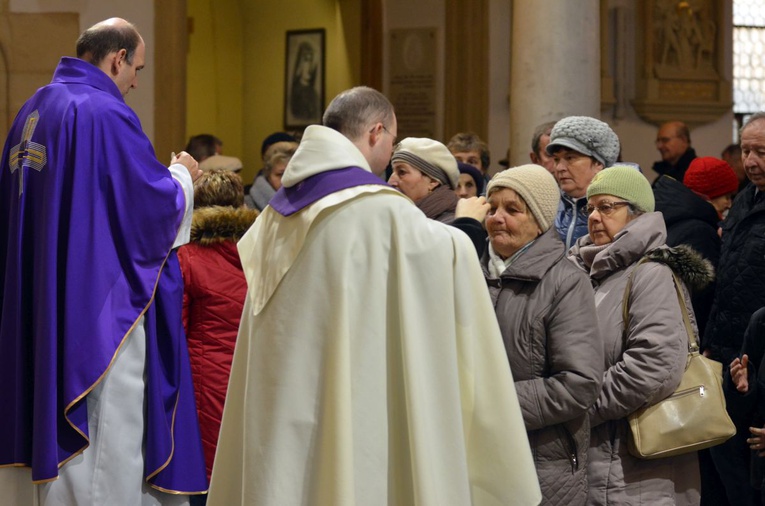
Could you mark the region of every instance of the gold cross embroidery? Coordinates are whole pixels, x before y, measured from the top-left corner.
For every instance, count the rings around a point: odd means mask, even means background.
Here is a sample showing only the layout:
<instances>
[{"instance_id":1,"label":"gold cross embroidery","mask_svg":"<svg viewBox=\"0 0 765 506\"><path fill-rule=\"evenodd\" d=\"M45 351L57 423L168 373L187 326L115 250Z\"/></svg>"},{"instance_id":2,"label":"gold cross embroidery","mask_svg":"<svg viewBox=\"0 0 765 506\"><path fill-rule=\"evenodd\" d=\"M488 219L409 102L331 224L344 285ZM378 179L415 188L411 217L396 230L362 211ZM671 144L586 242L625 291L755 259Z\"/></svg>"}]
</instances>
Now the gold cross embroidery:
<instances>
[{"instance_id":1,"label":"gold cross embroidery","mask_svg":"<svg viewBox=\"0 0 765 506\"><path fill-rule=\"evenodd\" d=\"M23 130L23 136L21 142L15 146L11 148L9 162L11 173L18 171L19 175L19 198L22 195L24 182L24 168L29 168L40 172L45 166L47 162L46 146L30 141L39 121L39 112L36 110L27 117Z\"/></svg>"}]
</instances>

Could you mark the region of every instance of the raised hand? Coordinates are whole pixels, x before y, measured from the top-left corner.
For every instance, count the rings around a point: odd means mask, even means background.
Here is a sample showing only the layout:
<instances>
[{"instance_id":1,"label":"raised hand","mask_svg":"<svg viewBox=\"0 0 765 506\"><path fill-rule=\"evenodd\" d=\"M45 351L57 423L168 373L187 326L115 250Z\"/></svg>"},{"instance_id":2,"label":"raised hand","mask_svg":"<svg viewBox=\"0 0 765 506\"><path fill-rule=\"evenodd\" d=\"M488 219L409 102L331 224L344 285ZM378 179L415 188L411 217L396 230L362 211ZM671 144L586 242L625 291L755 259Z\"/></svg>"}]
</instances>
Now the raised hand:
<instances>
[{"instance_id":1,"label":"raised hand","mask_svg":"<svg viewBox=\"0 0 765 506\"><path fill-rule=\"evenodd\" d=\"M460 199L457 204L455 211L455 217L457 218L466 217L475 219L482 223L490 207L485 197L481 196L478 197L473 197L465 199Z\"/></svg>"},{"instance_id":2,"label":"raised hand","mask_svg":"<svg viewBox=\"0 0 765 506\"><path fill-rule=\"evenodd\" d=\"M737 391L743 393L747 393L749 388L748 381L748 355L744 354L741 358L742 359L736 358L730 363L730 372L731 378L736 387Z\"/></svg>"}]
</instances>

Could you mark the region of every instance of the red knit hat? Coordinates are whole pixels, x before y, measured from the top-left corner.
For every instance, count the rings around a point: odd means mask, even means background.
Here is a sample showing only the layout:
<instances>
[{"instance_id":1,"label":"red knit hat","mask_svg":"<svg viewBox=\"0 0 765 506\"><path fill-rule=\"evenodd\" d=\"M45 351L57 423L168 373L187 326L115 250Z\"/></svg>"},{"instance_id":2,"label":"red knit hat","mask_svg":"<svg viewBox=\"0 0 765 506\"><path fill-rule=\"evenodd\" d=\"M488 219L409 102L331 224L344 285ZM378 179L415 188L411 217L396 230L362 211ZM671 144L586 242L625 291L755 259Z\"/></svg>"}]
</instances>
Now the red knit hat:
<instances>
[{"instance_id":1,"label":"red knit hat","mask_svg":"<svg viewBox=\"0 0 765 506\"><path fill-rule=\"evenodd\" d=\"M738 191L739 183L736 174L730 165L725 161L712 157L701 157L693 160L686 172L683 180L683 184L695 192L700 194L706 197L710 200L730 193L734 193Z\"/></svg>"}]
</instances>

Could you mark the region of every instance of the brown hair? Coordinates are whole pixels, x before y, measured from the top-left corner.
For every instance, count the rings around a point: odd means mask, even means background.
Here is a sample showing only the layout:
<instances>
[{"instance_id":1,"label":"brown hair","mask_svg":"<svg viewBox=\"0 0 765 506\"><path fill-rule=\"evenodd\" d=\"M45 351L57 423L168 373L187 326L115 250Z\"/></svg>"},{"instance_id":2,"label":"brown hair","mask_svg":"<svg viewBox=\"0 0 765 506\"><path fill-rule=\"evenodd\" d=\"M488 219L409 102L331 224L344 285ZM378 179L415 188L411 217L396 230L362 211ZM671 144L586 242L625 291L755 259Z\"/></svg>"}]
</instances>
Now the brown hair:
<instances>
[{"instance_id":1,"label":"brown hair","mask_svg":"<svg viewBox=\"0 0 765 506\"><path fill-rule=\"evenodd\" d=\"M489 169L490 161L490 155L488 146L477 134L470 132L461 132L454 135L448 142L447 147L452 153L475 151L479 152L483 172Z\"/></svg>"},{"instance_id":2,"label":"brown hair","mask_svg":"<svg viewBox=\"0 0 765 506\"><path fill-rule=\"evenodd\" d=\"M227 170L219 169L213 169L204 172L194 184L194 208L214 206L229 206L235 208L241 207L244 202L244 193L242 181L238 174Z\"/></svg>"}]
</instances>

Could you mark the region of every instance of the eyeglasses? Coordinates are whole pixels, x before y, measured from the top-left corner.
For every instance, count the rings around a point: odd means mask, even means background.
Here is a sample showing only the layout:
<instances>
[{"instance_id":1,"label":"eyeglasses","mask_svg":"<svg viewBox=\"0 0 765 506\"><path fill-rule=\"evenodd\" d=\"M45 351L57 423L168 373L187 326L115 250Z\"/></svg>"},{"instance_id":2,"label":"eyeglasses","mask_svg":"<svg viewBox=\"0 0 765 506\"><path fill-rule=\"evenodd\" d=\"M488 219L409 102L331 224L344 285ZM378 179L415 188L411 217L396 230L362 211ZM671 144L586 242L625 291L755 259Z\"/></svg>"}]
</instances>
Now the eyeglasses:
<instances>
[{"instance_id":1,"label":"eyeglasses","mask_svg":"<svg viewBox=\"0 0 765 506\"><path fill-rule=\"evenodd\" d=\"M630 203L625 201L615 202L610 202L604 201L595 206L590 204L587 204L586 211L589 216L593 211L597 210L601 215L608 216L614 212L617 207L621 206L630 205Z\"/></svg>"},{"instance_id":2,"label":"eyeglasses","mask_svg":"<svg viewBox=\"0 0 765 506\"><path fill-rule=\"evenodd\" d=\"M393 135L385 126L386 125L382 125L383 130L390 135L393 139L393 144L395 145L397 140L397 136Z\"/></svg>"}]
</instances>

